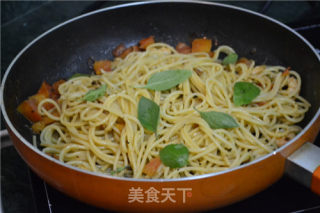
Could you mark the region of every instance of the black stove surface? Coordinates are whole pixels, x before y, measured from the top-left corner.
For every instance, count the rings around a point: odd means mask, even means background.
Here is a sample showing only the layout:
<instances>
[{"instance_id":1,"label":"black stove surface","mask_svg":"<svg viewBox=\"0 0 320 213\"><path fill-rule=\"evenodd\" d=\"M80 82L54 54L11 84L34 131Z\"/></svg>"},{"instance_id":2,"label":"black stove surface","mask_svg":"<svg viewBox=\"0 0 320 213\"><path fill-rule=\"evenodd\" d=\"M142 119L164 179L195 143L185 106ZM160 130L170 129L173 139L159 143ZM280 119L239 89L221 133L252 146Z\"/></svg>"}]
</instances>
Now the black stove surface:
<instances>
[{"instance_id":1,"label":"black stove surface","mask_svg":"<svg viewBox=\"0 0 320 213\"><path fill-rule=\"evenodd\" d=\"M66 20L71 18L93 10L127 2L128 1L90 1L71 2L49 1L16 2L1 2L1 76L17 53L26 45L36 37L45 31L58 24ZM4 212L12 213L29 212L36 213L87 212L98 213L107 211L93 207L78 201L65 195L48 185L28 168L18 155L9 140L2 138L1 143L1 188L2 204ZM262 192L250 198L232 205L216 210L217 212L320 212L320 197L311 192L311 191L288 177L284 176L276 183ZM289 2L283 1L261 1L257 2L239 1L222 1L222 3L231 4L259 12L274 18L288 25L293 28L302 35L316 48L319 54L320 44L320 2L312 1ZM320 147L320 135L314 143Z\"/></svg>"}]
</instances>

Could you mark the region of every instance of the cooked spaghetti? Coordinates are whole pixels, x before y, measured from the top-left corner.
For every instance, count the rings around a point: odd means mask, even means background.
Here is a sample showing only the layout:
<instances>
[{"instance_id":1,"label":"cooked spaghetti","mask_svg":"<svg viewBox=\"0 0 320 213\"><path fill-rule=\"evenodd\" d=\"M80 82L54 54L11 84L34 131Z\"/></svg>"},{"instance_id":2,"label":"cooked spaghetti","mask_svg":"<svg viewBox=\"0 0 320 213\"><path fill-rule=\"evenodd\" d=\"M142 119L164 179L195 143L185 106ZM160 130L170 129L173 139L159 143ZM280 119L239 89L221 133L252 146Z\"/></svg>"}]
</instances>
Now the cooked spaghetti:
<instances>
[{"instance_id":1,"label":"cooked spaghetti","mask_svg":"<svg viewBox=\"0 0 320 213\"><path fill-rule=\"evenodd\" d=\"M101 75L83 76L72 78L60 85L58 89L61 97L56 101L47 97L38 104L39 114L55 121L42 129L40 137L42 151L69 165L90 171L123 177L144 178L179 178L217 172L238 166L256 159L273 151L295 136L302 129L296 123L301 121L310 105L300 94L301 80L298 73L280 66L256 65L253 60L239 60L233 64L223 65L221 58L235 51L230 46L219 46L213 53L197 52L186 54L179 53L176 49L164 43L153 43L147 47L145 51L132 51L123 58L118 57L111 64L112 72L101 70ZM159 157L159 151L169 144L182 144L189 149L188 165L180 168L171 168L160 163L154 173L145 172L145 167ZM168 70L189 70L193 72L190 78L169 90L157 91L141 88L153 74ZM160 108L160 116L156 134L144 128L138 118L138 102L142 96L154 101ZM260 94L249 104L237 106L233 103L234 88L235 82L251 82L260 88ZM226 113L234 118L239 127L212 129L196 110L204 112L213 111ZM102 84L107 86L105 94L94 101L82 100L89 91L100 88ZM52 104L51 109L46 109L45 104Z\"/></svg>"}]
</instances>

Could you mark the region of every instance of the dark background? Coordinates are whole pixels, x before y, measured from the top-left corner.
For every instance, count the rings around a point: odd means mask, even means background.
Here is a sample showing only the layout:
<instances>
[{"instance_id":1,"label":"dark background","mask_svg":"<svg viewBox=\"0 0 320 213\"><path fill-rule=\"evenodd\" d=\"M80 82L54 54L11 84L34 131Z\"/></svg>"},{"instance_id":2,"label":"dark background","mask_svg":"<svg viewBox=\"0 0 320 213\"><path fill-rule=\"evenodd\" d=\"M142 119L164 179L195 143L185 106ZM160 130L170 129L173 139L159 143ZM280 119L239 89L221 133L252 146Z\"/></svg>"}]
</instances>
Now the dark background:
<instances>
[{"instance_id":1,"label":"dark background","mask_svg":"<svg viewBox=\"0 0 320 213\"><path fill-rule=\"evenodd\" d=\"M79 2L71 1L1 1L1 78L9 64L22 48L38 36L47 30L66 20L90 11L118 4L129 2L130 1L81 1ZM74 200L58 192L47 185L32 172L28 168L19 156L10 142L6 138L2 138L1 143L1 192L3 209L6 213L35 212L106 212ZM216 212L232 212L236 211L255 212L320 212L320 198L298 183L285 176L281 180L266 190L253 197L241 202L219 210ZM221 3L231 4L262 13L274 18L288 25L293 28L305 37L319 50L320 48L320 2L314 1L297 1L293 2L285 1L224 1ZM319 136L315 143L320 144ZM3 123L1 119L1 129L4 129Z\"/></svg>"}]
</instances>

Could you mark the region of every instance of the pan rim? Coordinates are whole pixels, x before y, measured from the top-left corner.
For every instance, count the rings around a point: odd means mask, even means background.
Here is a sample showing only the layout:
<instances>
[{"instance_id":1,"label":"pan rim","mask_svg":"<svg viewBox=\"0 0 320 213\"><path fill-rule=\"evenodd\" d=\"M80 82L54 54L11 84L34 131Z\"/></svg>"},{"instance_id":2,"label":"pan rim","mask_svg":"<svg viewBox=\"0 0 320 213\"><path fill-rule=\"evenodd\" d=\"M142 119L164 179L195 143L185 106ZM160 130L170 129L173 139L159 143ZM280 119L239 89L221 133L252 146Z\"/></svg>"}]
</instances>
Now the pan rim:
<instances>
[{"instance_id":1,"label":"pan rim","mask_svg":"<svg viewBox=\"0 0 320 213\"><path fill-rule=\"evenodd\" d=\"M168 182L187 181L191 181L208 178L239 170L251 166L279 153L303 135L315 122L320 115L320 106L314 116L302 130L300 133L283 146L277 149L272 152L246 164L231 168L218 172L188 177L169 179L159 179L133 178L117 177L110 175L80 169L61 162L48 156L39 149L33 146L32 143L27 140L15 129L8 116L4 105L3 94L6 81L9 74L13 66L23 53L27 51L32 45L45 36L65 25L83 18L99 13L126 7L131 7L148 4L175 3L200 4L226 8L236 10L266 19L284 28L292 33L304 42L314 53L320 62L320 57L313 46L303 37L298 33L283 23L275 19L251 10L231 5L229 5L213 2L190 0L178 0L174 1L166 0L157 0L153 1L146 1L123 4L104 8L87 13L81 15L67 20L46 31L34 39L17 54L8 67L5 73L1 84L0 93L1 111L2 109L3 116L9 128L21 142L34 152L52 162L72 170L88 175L92 175L101 178L110 179L118 181L157 182Z\"/></svg>"}]
</instances>

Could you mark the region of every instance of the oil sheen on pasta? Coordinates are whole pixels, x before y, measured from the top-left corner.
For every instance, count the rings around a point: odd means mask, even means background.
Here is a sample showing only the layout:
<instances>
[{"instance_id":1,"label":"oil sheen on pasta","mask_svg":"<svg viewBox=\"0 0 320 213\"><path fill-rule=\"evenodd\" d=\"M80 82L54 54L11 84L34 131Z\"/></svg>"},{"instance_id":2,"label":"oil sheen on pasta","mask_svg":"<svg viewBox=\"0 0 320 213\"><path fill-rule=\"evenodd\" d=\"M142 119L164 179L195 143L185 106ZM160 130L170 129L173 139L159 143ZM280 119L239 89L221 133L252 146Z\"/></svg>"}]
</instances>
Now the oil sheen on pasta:
<instances>
[{"instance_id":1,"label":"oil sheen on pasta","mask_svg":"<svg viewBox=\"0 0 320 213\"><path fill-rule=\"evenodd\" d=\"M179 178L217 172L238 166L256 159L271 152L296 135L302 129L296 123L300 122L311 105L299 95L301 80L299 74L291 69L290 75L283 75L284 67L278 66L258 66L251 60L249 64L242 63L232 64L225 66L221 64L221 53L229 54L235 51L230 46L220 46L214 52L214 56L210 57L207 53L180 54L172 47L163 43L153 43L143 52L132 52L123 59L117 57L112 64L113 71L87 77L72 78L59 86L60 95L59 104L50 99L43 100L38 106L39 113L57 121L47 126L42 132L40 136L42 151L55 157L65 163L86 170L123 177L150 178L143 173L144 166L151 160L159 156L159 151L169 144L183 144L188 148L190 153L187 166L180 168L174 169L161 165L152 178ZM152 74L162 71L180 69L193 71L192 76L181 84L167 91L154 91L134 87L138 85L145 85ZM158 126L158 136L144 129L137 118L137 109L139 100L142 96L151 99L160 106L160 122ZM240 81L253 82L261 88L260 94L251 104L244 106L235 106L232 101L234 83ZM199 111L213 111L228 113L237 121L240 127L228 129L211 129L195 110L194 106ZM108 85L106 94L97 101L91 102L82 100L83 96L89 91L104 84ZM42 105L48 102L52 103L55 107L47 111Z\"/></svg>"}]
</instances>

